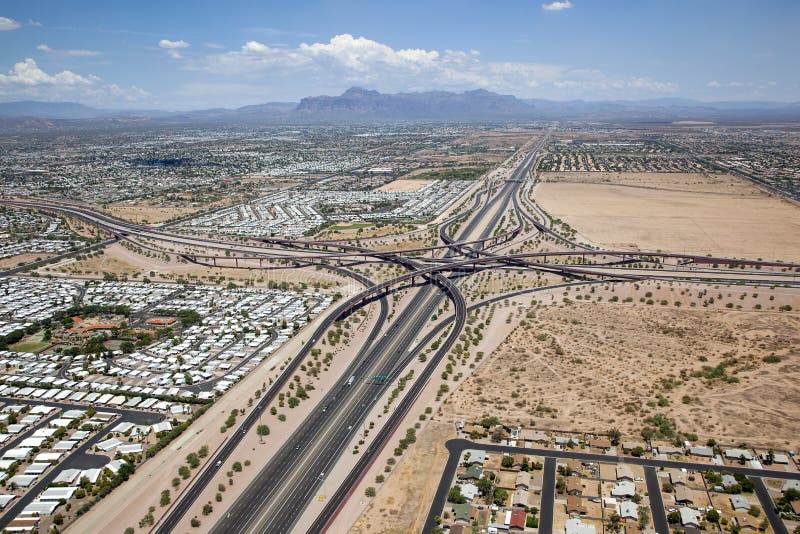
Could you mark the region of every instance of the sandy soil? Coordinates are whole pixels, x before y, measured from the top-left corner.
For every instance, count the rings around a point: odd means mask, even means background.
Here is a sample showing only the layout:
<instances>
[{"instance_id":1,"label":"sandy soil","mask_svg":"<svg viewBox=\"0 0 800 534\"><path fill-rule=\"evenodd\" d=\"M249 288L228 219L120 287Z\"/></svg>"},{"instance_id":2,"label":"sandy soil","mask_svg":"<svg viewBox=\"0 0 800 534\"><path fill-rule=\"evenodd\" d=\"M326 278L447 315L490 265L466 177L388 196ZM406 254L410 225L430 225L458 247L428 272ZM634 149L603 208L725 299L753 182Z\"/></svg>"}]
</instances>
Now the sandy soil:
<instances>
[{"instance_id":1,"label":"sandy soil","mask_svg":"<svg viewBox=\"0 0 800 534\"><path fill-rule=\"evenodd\" d=\"M25 264L33 262L39 259L43 259L52 257L56 254L40 253L26 253L24 254L20 254L6 258L0 259L0 269L6 269L16 267L21 264Z\"/></svg>"},{"instance_id":2,"label":"sandy soil","mask_svg":"<svg viewBox=\"0 0 800 534\"><path fill-rule=\"evenodd\" d=\"M447 440L455 437L455 429L452 424L440 423L429 423L419 435L417 441L402 458L392 474L360 518L351 528L350 532L361 533L392 533L421 532L425 519L447 459L447 452L443 445Z\"/></svg>"},{"instance_id":3,"label":"sandy soil","mask_svg":"<svg viewBox=\"0 0 800 534\"><path fill-rule=\"evenodd\" d=\"M203 209L207 208L207 206L189 207L164 207L150 206L145 204L135 205L126 203L115 205L110 205L105 209L110 215L136 223L158 223L167 221L177 217L181 217L195 213Z\"/></svg>"},{"instance_id":4,"label":"sandy soil","mask_svg":"<svg viewBox=\"0 0 800 534\"><path fill-rule=\"evenodd\" d=\"M452 421L476 419L486 414L503 414L504 423L534 424L546 428L604 431L616 426L629 438L638 437L647 417L660 412L675 420L678 430L731 443L767 444L788 448L796 447L800 416L794 408L800 400L799 376L800 316L797 312L729 310L723 302L770 302L763 287L758 298L746 289L710 289L703 299L715 296L717 309L687 308L687 302L697 298L697 288L680 296L680 288L644 286L640 291L653 291L654 306L640 303L589 303L540 307L488 359L443 407L444 417ZM739 383L691 376L705 366L715 367L725 361L725 376L738 378ZM768 355L778 356L777 364L762 361ZM620 300L632 294L616 288ZM671 302L682 298L683 308L676 308ZM797 292L787 297L797 305ZM659 305L660 299L670 299L669 305Z\"/></svg>"},{"instance_id":5,"label":"sandy soil","mask_svg":"<svg viewBox=\"0 0 800 534\"><path fill-rule=\"evenodd\" d=\"M379 191L402 192L412 192L417 191L433 182L430 180L421 180L397 179L378 188Z\"/></svg>"},{"instance_id":6,"label":"sandy soil","mask_svg":"<svg viewBox=\"0 0 800 534\"><path fill-rule=\"evenodd\" d=\"M730 176L672 173L543 173L543 183L537 188L536 200L551 216L562 219L600 247L640 250L661 250L771 259L800 260L800 241L794 237L800 234L800 207L795 203L773 197L746 182Z\"/></svg>"}]
</instances>

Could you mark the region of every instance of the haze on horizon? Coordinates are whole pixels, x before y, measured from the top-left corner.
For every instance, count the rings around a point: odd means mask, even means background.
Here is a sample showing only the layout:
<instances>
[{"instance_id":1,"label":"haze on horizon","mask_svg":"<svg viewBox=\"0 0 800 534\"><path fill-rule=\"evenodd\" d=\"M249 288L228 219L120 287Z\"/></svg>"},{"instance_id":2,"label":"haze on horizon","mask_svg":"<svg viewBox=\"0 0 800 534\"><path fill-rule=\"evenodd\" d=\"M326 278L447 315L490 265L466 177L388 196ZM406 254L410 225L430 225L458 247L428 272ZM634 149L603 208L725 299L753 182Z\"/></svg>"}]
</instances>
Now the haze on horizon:
<instances>
[{"instance_id":1,"label":"haze on horizon","mask_svg":"<svg viewBox=\"0 0 800 534\"><path fill-rule=\"evenodd\" d=\"M432 3L416 0L401 2L316 1L299 3L185 2L120 4L95 1L73 2L11 0L0 6L0 101L30 100L79 102L92 107L178 110L238 106L274 101L296 101L308 95L337 94L354 85L386 92L486 89L525 98L605 100L614 99L690 98L700 100L762 100L791 102L800 100L800 72L796 68L796 28L800 18L800 4L789 1L630 2L578 0L546 2L508 0L502 3L444 1Z\"/></svg>"}]
</instances>

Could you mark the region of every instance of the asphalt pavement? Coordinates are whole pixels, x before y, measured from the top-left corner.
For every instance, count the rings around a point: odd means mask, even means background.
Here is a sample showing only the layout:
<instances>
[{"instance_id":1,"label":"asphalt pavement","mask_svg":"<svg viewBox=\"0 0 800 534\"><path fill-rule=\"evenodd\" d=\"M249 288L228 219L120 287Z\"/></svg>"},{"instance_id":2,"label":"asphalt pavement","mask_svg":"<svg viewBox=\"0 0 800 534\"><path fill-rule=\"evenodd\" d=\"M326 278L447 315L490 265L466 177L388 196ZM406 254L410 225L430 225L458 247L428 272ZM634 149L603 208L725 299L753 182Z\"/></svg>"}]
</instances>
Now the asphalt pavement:
<instances>
[{"instance_id":1,"label":"asphalt pavement","mask_svg":"<svg viewBox=\"0 0 800 534\"><path fill-rule=\"evenodd\" d=\"M539 534L552 534L552 530L554 513L554 499L548 496L554 496L556 475L556 459L551 457L546 457L543 468L543 477L539 517L539 526L538 528ZM459 452L459 458L461 453Z\"/></svg>"},{"instance_id":2,"label":"asphalt pavement","mask_svg":"<svg viewBox=\"0 0 800 534\"><path fill-rule=\"evenodd\" d=\"M666 511L664 505L661 493L661 486L658 479L657 473L654 467L644 467L648 495L650 502L652 521L657 534L669 534L670 531L666 515Z\"/></svg>"}]
</instances>

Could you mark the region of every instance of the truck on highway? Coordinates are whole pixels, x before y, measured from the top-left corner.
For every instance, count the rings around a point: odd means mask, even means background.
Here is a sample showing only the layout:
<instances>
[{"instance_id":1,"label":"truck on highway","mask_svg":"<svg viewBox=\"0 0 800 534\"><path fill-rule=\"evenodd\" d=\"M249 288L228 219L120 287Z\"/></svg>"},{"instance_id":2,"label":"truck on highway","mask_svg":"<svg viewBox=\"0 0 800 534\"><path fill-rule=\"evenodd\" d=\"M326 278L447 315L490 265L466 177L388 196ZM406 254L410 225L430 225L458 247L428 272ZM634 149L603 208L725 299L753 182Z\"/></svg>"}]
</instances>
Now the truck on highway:
<instances>
[{"instance_id":1,"label":"truck on highway","mask_svg":"<svg viewBox=\"0 0 800 534\"><path fill-rule=\"evenodd\" d=\"M351 386L354 383L355 379L355 375L352 375L348 380L346 384L347 386Z\"/></svg>"}]
</instances>

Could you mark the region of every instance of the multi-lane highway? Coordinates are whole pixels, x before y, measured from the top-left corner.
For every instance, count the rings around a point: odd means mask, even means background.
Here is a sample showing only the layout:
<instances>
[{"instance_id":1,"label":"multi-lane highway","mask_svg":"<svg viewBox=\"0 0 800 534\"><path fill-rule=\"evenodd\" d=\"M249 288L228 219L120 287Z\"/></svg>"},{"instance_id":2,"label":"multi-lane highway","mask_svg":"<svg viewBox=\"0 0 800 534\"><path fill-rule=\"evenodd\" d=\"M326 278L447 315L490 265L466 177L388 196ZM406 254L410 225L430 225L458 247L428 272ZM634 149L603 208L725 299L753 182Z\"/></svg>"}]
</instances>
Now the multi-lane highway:
<instances>
[{"instance_id":1,"label":"multi-lane highway","mask_svg":"<svg viewBox=\"0 0 800 534\"><path fill-rule=\"evenodd\" d=\"M319 408L304 422L215 526L212 532L289 532L354 435L361 430L362 424L388 384L377 384L368 379L372 376L397 376L403 367L397 362L406 362L415 355L409 348L439 305L442 296L436 287L426 286L421 288L376 344L360 352L355 362L359 367L342 375L338 383L318 404ZM382 427L372 444L362 455L356 470L352 471L342 487L346 489L357 481L362 470L385 443L421 390L427 379L458 337L466 317L466 305L462 295L449 279L441 278L433 282L440 284L455 304L455 324L449 336L432 357L421 376L415 378L409 391ZM484 238L492 232L520 183L509 181L501 193L488 202L474 215L459 236L460 240L468 240L482 221L485 225L478 238ZM342 492L335 492L325 510L335 511L344 496ZM330 516L324 511L310 531L322 529ZM526 172L535 156L528 156L521 172Z\"/></svg>"},{"instance_id":2,"label":"multi-lane highway","mask_svg":"<svg viewBox=\"0 0 800 534\"><path fill-rule=\"evenodd\" d=\"M518 198L545 140L544 136L536 148L527 152L507 180L491 182L484 193L477 192L473 207L443 221L438 228L442 245L402 251L377 251L346 244L273 239L236 243L209 237L187 236L159 228L131 224L76 204L44 202L36 199L3 200L10 205L55 211L95 225L142 248L183 247L181 254L187 261L247 269L282 269L314 264L354 278L367 287L363 291L341 303L317 328L278 379L161 520L154 529L161 534L172 531L287 382L306 355L334 322L375 299L381 301L378 321L349 366L257 476L214 527L213 532L290 532L321 484L336 487L310 531L322 532L416 401L436 367L460 335L468 309L457 283L464 273L483 269L524 268L580 279L633 280L658 278L692 280L711 280L725 272L729 282L798 284L791 272L760 272L760 279L740 270L734 273L716 269L690 270L684 263L761 267L790 271L799 265L674 254L589 250L569 241L548 226L545 215ZM372 437L343 481L327 481L330 473L383 394L404 371L408 363L438 335L449 328L448 334L421 373L414 377L392 411L372 433ZM518 244L527 222L567 246L570 250L509 254L492 252L494 246ZM374 284L348 267L369 261L389 262L407 269L407 274ZM396 312L391 323L384 325L388 315L387 293L400 288L409 289L409 302ZM445 297L453 303L453 313L434 325L429 322ZM655 260L675 262L674 270L654 265ZM619 265L634 261L645 265L633 271ZM387 376L390 380L378 382L369 379L374 376ZM454 236L448 232L457 223L460 227ZM542 288L506 294L501 298ZM415 257L430 251L430 257ZM490 299L469 308L497 300ZM419 332L427 332L418 342ZM590 263L601 259L605 264Z\"/></svg>"}]
</instances>

